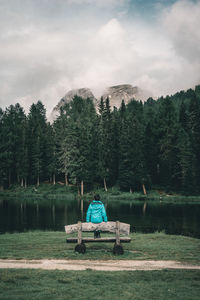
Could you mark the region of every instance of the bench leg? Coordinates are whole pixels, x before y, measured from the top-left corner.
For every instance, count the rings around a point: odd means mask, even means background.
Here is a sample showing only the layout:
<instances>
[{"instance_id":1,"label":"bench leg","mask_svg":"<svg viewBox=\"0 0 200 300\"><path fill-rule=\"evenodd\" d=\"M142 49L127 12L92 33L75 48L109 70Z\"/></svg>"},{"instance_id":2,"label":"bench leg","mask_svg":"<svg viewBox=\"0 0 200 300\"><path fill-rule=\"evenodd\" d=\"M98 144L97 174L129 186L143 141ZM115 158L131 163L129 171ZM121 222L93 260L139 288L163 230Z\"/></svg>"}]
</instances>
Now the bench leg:
<instances>
[{"instance_id":1,"label":"bench leg","mask_svg":"<svg viewBox=\"0 0 200 300\"><path fill-rule=\"evenodd\" d=\"M122 245L120 244L115 243L113 249L113 254L118 255L123 255L124 251Z\"/></svg>"},{"instance_id":2,"label":"bench leg","mask_svg":"<svg viewBox=\"0 0 200 300\"><path fill-rule=\"evenodd\" d=\"M118 255L122 255L124 252L122 245L120 243L120 222L118 221L116 221L116 243L114 245L113 250L113 254Z\"/></svg>"},{"instance_id":3,"label":"bench leg","mask_svg":"<svg viewBox=\"0 0 200 300\"><path fill-rule=\"evenodd\" d=\"M75 247L74 251L80 253L84 254L86 251L86 247L84 243L80 243L82 244L77 244Z\"/></svg>"}]
</instances>

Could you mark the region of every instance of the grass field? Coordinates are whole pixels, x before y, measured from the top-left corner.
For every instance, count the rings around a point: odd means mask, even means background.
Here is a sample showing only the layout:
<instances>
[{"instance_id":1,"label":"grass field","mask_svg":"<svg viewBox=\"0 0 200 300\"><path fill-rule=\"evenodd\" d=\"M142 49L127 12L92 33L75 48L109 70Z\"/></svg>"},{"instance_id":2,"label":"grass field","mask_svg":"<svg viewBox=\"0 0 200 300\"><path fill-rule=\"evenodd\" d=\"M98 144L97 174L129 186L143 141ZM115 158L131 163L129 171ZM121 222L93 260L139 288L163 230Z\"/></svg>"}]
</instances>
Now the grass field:
<instances>
[{"instance_id":1,"label":"grass field","mask_svg":"<svg viewBox=\"0 0 200 300\"><path fill-rule=\"evenodd\" d=\"M31 270L15 270L17 269L8 270L2 269L0 272L0 300L20 300L24 299L29 300L46 300L44 299L53 300L72 299L76 300L111 299L147 300L151 299L156 300L198 300L200 293L200 271L194 270L173 270L151 271L128 271L114 272L94 271L90 270L84 271L53 271Z\"/></svg>"},{"instance_id":2,"label":"grass field","mask_svg":"<svg viewBox=\"0 0 200 300\"><path fill-rule=\"evenodd\" d=\"M116 256L112 254L113 243L98 243L86 244L87 250L85 254L74 253L74 248L75 244L66 244L66 236L65 232L52 232L34 231L32 232L8 234L10 233L0 235L0 258L31 259L53 258L56 259L143 259L170 260L178 260L192 263L192 262L200 264L200 240L198 239L188 237L171 235L167 235L163 233L146 234L132 233L131 235L132 241L128 244L123 244L124 250L124 255L120 256Z\"/></svg>"},{"instance_id":3,"label":"grass field","mask_svg":"<svg viewBox=\"0 0 200 300\"><path fill-rule=\"evenodd\" d=\"M30 300L35 299L40 300L53 300L72 299L77 300L92 299L117 299L144 300L148 299L159 300L175 300L179 299L184 300L195 300L199 299L200 289L200 270L175 270L149 271L119 271L115 272L95 271L90 270L82 271L57 271L12 269L0 269L0 300ZM83 255L74 252L74 245L65 243L66 235L64 232L49 232L36 231L32 232L8 234L0 235L0 258L31 259L53 258L63 259L156 259L177 260L196 264L200 264L200 240L188 237L167 235L163 233L147 234L131 234L132 240L131 244L124 244L125 253L121 256L114 256L112 253L113 244L87 244L87 253Z\"/></svg>"}]
</instances>

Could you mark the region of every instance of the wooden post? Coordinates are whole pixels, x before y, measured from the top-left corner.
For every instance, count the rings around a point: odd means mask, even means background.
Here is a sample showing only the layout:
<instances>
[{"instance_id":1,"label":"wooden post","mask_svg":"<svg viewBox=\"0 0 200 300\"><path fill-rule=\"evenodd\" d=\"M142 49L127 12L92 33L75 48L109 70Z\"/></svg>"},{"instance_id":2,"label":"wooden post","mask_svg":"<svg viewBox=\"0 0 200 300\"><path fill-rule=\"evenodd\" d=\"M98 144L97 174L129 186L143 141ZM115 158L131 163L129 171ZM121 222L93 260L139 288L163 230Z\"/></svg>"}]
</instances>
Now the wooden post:
<instances>
[{"instance_id":1,"label":"wooden post","mask_svg":"<svg viewBox=\"0 0 200 300\"><path fill-rule=\"evenodd\" d=\"M79 220L78 225L78 244L81 244L82 242L82 224Z\"/></svg>"},{"instance_id":2,"label":"wooden post","mask_svg":"<svg viewBox=\"0 0 200 300\"><path fill-rule=\"evenodd\" d=\"M116 245L120 245L120 222L118 221L116 221Z\"/></svg>"}]
</instances>

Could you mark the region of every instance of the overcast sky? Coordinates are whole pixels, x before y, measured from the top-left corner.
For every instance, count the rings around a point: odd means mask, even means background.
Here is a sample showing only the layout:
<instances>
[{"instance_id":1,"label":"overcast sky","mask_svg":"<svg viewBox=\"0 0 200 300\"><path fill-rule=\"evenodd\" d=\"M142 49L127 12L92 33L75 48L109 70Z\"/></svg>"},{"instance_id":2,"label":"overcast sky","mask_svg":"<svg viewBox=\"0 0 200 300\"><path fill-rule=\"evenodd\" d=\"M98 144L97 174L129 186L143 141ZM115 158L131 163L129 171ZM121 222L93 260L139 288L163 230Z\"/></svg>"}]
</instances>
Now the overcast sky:
<instances>
[{"instance_id":1,"label":"overcast sky","mask_svg":"<svg viewBox=\"0 0 200 300\"><path fill-rule=\"evenodd\" d=\"M0 0L0 107L4 108L18 102L28 111L30 105L40 99L45 105L48 115L57 103L70 89L86 87L91 88L97 97L108 86L127 83L147 89L156 97L161 95L172 94L180 90L191 88L200 83L200 0L63 0Z\"/></svg>"}]
</instances>

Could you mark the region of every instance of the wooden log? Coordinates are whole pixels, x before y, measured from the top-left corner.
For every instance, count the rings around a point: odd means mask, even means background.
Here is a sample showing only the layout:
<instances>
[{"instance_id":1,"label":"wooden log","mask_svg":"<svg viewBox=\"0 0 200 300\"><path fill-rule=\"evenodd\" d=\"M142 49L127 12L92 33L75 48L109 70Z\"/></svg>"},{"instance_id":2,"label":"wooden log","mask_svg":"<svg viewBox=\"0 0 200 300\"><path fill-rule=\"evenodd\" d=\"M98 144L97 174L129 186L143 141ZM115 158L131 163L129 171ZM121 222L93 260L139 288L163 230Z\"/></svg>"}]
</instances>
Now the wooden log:
<instances>
[{"instance_id":1,"label":"wooden log","mask_svg":"<svg viewBox=\"0 0 200 300\"><path fill-rule=\"evenodd\" d=\"M97 224L89 222L87 224L86 222L82 223L82 231L85 232L89 232L93 231L98 230L105 232L110 232L115 233L116 231L116 222L114 222L110 221L112 222L107 222L97 223ZM130 224L122 223L120 222L119 228L120 234L127 235L131 234L130 233ZM65 227L65 230L67 234L73 233L78 231L78 224L74 224L70 225L66 225Z\"/></svg>"},{"instance_id":2,"label":"wooden log","mask_svg":"<svg viewBox=\"0 0 200 300\"><path fill-rule=\"evenodd\" d=\"M105 243L110 242L114 243L116 242L116 238L114 237L103 237L99 238L87 237L82 237L82 242L84 243L88 243L93 242L91 243L99 242L103 242ZM129 237L120 237L120 242L123 243L127 243L131 242L131 238ZM77 243L78 241L79 240L75 237L76 238L67 238L66 241L68 243Z\"/></svg>"}]
</instances>

